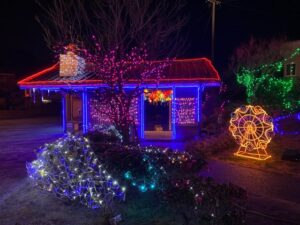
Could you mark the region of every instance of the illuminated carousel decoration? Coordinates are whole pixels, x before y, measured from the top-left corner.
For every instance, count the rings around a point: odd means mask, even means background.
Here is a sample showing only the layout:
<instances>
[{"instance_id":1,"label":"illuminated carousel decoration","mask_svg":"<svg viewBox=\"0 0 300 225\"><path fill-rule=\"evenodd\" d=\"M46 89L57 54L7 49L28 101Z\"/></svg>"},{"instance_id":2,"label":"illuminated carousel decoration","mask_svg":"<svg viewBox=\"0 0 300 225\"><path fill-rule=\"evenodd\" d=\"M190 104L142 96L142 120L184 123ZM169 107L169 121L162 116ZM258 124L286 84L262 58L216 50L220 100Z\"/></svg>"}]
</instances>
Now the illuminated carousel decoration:
<instances>
[{"instance_id":1,"label":"illuminated carousel decoration","mask_svg":"<svg viewBox=\"0 0 300 225\"><path fill-rule=\"evenodd\" d=\"M145 100L149 101L149 103L169 102L172 100L172 96L173 92L172 90L157 90L151 91L145 88L144 93Z\"/></svg>"},{"instance_id":2,"label":"illuminated carousel decoration","mask_svg":"<svg viewBox=\"0 0 300 225\"><path fill-rule=\"evenodd\" d=\"M268 144L271 140L274 134L274 127L272 118L259 106L255 106L247 105L236 109L234 113L232 113L230 123L229 129L235 139L240 145L239 150L234 154L237 156L255 159L260 160L265 160L271 157L266 150Z\"/></svg>"}]
</instances>

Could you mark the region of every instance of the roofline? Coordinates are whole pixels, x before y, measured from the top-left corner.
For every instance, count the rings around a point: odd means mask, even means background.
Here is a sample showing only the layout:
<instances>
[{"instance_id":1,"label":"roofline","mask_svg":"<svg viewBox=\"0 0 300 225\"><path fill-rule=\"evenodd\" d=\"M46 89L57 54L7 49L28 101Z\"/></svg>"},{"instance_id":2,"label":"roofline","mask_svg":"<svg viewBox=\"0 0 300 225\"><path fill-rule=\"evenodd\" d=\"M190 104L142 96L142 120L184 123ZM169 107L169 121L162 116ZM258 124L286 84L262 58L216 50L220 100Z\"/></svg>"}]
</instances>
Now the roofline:
<instances>
[{"instance_id":1,"label":"roofline","mask_svg":"<svg viewBox=\"0 0 300 225\"><path fill-rule=\"evenodd\" d=\"M76 85L80 84L85 85L91 85L95 84L98 85L105 84L99 80L78 80L68 81L64 81L58 80L60 81L34 81L29 83L25 82L18 82L19 86L30 85ZM219 81L220 83L220 80L215 78L161 78L160 80L159 78L159 83L172 82L186 82L195 81L204 82L202 81L209 82L214 82ZM157 80L153 79L145 79L144 82L147 83L157 83ZM137 83L136 80L129 80L128 84L133 84Z\"/></svg>"},{"instance_id":2,"label":"roofline","mask_svg":"<svg viewBox=\"0 0 300 225\"><path fill-rule=\"evenodd\" d=\"M55 70L59 68L59 63L57 63L41 71L31 75L21 80L16 83L20 86L31 85L29 86L36 85L78 85L79 82L83 85L87 84L94 85L94 84L98 85L103 83L99 80L85 80L63 81L34 81L30 82L31 80L44 74ZM209 65L210 67L217 76L216 78L164 78L160 79L160 82L182 82L197 81L220 82L221 80L219 73L214 66L213 67L212 61L205 57L201 57L203 58L181 59L176 59L173 61L195 61L202 60L206 61ZM156 80L154 79L146 79L145 82L156 82ZM130 80L129 83L134 83L137 81L133 80ZM153 61L156 62L161 62L159 61Z\"/></svg>"},{"instance_id":3,"label":"roofline","mask_svg":"<svg viewBox=\"0 0 300 225\"><path fill-rule=\"evenodd\" d=\"M202 61L206 61L215 73L216 73L217 77L218 78L214 78L221 81L221 79L219 73L216 69L211 60L206 57L200 57L198 58L189 58L179 59L175 59L172 61L180 62L193 61L197 61L201 60ZM152 61L155 62L164 62L161 60L155 60L157 61Z\"/></svg>"},{"instance_id":4,"label":"roofline","mask_svg":"<svg viewBox=\"0 0 300 225\"><path fill-rule=\"evenodd\" d=\"M219 87L221 84L221 82L204 82L206 83L200 82L196 82L198 83L192 82L183 82L185 83L179 82L175 82L177 83L166 83L154 84L156 83L143 84L139 87L142 88L162 88L183 87ZM107 86L108 85L103 84L85 85L80 84L74 85L61 84L59 85L51 85L47 86L41 85L26 85L19 87L22 89L31 89L50 90L71 89L76 89L80 90L89 89L95 89ZM132 84L128 84L123 87L127 88L136 88L136 85Z\"/></svg>"},{"instance_id":5,"label":"roofline","mask_svg":"<svg viewBox=\"0 0 300 225\"><path fill-rule=\"evenodd\" d=\"M16 84L20 85L24 84L35 78L40 76L44 74L52 71L56 69L57 69L59 64L57 63L41 71L31 75L27 76L25 76L27 77L17 82L19 83Z\"/></svg>"}]
</instances>

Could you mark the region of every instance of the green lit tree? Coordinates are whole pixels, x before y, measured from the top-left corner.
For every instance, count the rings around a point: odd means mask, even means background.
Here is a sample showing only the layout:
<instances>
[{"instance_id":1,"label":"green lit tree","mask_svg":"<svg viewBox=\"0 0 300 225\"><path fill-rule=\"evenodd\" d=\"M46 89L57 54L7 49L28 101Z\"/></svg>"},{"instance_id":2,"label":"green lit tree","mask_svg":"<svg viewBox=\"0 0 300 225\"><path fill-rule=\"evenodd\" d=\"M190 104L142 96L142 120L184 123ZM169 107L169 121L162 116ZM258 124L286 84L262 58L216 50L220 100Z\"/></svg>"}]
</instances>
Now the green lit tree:
<instances>
[{"instance_id":1,"label":"green lit tree","mask_svg":"<svg viewBox=\"0 0 300 225\"><path fill-rule=\"evenodd\" d=\"M266 106L273 109L276 109L292 111L300 108L300 101L298 92L299 86L299 82L296 78L288 77L283 77L283 73L284 63L288 60L300 55L300 49L296 49L291 55L286 58L284 57L285 53L281 49L283 42L282 40L270 40L272 41L250 39L249 43L244 45L237 49L231 59L231 68L236 75L237 83L245 87L248 104L258 104Z\"/></svg>"}]
</instances>

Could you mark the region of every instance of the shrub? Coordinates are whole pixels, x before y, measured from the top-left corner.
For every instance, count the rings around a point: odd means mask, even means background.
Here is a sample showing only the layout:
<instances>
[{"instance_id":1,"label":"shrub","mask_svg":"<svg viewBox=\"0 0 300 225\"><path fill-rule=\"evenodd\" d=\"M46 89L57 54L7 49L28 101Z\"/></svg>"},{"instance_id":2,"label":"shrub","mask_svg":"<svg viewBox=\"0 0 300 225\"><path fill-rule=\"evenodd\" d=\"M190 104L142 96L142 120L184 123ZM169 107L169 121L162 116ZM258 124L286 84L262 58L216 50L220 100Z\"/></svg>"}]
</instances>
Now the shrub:
<instances>
[{"instance_id":1,"label":"shrub","mask_svg":"<svg viewBox=\"0 0 300 225\"><path fill-rule=\"evenodd\" d=\"M236 148L236 143L232 136L227 130L228 129L224 129L223 131L216 135L203 137L198 140L191 142L190 143L186 145L186 151L192 154L193 155L199 155L200 158L201 156L205 158L213 156L227 151L231 151L235 146Z\"/></svg>"},{"instance_id":2,"label":"shrub","mask_svg":"<svg viewBox=\"0 0 300 225\"><path fill-rule=\"evenodd\" d=\"M67 136L59 139L50 144L46 144L37 151L37 159L26 165L28 174L34 185L42 189L50 192L54 194L59 198L79 202L91 208L98 208L103 207L107 209L110 207L112 199L116 197L122 200L125 196L124 191L112 177L108 173L104 165L100 163L98 159L90 148L88 139L82 137L78 137L68 134Z\"/></svg>"}]
</instances>

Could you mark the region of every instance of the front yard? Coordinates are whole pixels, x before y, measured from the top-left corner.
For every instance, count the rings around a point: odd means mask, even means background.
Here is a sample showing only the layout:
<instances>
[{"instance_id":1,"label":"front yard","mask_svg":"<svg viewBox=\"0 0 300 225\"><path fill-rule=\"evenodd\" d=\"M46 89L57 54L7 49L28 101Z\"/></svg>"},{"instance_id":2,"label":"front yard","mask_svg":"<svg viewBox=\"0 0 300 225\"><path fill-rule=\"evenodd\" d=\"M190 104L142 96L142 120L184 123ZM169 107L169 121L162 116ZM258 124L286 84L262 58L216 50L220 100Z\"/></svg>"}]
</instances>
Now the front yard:
<instances>
[{"instance_id":1,"label":"front yard","mask_svg":"<svg viewBox=\"0 0 300 225\"><path fill-rule=\"evenodd\" d=\"M52 195L39 190L31 185L27 177L25 166L26 161L31 161L36 158L34 151L41 145L62 136L59 119L33 119L9 121L1 121L0 130L1 141L0 162L0 175L1 179L0 190L0 225L49 225L70 224L74 225L107 224L101 210L92 210L77 204L67 203L57 199ZM283 175L277 174L283 169L279 162L279 150L284 146L293 147L297 146L297 138L285 139L276 137L270 147L270 151L273 156L271 162L259 162L231 157L234 147L222 154L217 161L210 161L206 169L201 172L203 176L210 176L221 182L237 184L249 190L249 201L247 206L249 210L273 217L295 221L299 221L300 215L300 199L298 193L300 181L296 176ZM146 193L130 192L127 197L127 201L118 205L119 212L121 212L123 221L119 224L129 225L154 224L168 225L199 224L190 220L190 208L180 204L175 207L162 203L161 197L153 192ZM249 213L247 217L248 224L266 225L271 224L289 224L255 214ZM295 163L282 162L291 172L299 170ZM278 155L273 153L278 148Z\"/></svg>"}]
</instances>

